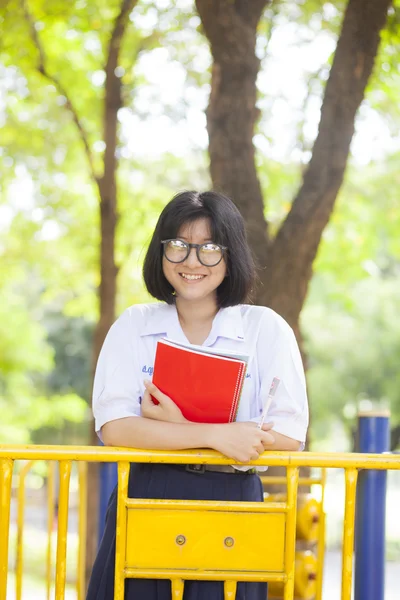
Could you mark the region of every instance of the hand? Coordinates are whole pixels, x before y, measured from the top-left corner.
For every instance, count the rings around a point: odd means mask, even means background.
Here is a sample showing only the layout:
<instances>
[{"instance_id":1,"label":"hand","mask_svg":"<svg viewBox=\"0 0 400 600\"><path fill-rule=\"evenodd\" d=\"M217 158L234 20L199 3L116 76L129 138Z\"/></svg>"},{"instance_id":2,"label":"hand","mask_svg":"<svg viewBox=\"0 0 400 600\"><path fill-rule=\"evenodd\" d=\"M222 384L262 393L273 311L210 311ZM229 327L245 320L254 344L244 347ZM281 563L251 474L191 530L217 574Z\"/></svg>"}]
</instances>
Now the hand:
<instances>
[{"instance_id":1,"label":"hand","mask_svg":"<svg viewBox=\"0 0 400 600\"><path fill-rule=\"evenodd\" d=\"M273 423L267 423L263 424L262 428L258 428L257 424L253 422L236 422L222 425L216 425L213 431L210 443L210 447L218 451L228 457L240 462L247 462L258 459L260 454L264 452L266 448L274 443L274 437L268 431L273 427Z\"/></svg>"},{"instance_id":2,"label":"hand","mask_svg":"<svg viewBox=\"0 0 400 600\"><path fill-rule=\"evenodd\" d=\"M178 423L189 423L173 400L163 393L150 381L146 381L144 382L146 389L144 393L141 405L141 413L143 417L155 420ZM155 404L150 396L153 396L160 404Z\"/></svg>"}]
</instances>

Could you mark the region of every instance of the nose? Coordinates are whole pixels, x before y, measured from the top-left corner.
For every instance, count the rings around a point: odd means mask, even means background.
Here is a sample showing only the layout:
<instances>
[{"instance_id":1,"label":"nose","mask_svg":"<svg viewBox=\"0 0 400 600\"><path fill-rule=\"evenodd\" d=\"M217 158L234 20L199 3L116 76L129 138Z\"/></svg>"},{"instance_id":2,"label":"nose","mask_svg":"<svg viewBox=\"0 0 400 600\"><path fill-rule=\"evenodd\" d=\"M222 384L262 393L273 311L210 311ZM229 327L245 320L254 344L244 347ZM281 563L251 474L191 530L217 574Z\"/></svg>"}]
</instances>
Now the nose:
<instances>
[{"instance_id":1,"label":"nose","mask_svg":"<svg viewBox=\"0 0 400 600\"><path fill-rule=\"evenodd\" d=\"M200 266L198 265L202 266L198 259L197 255L196 248L190 248L190 251L188 256L184 262L187 266L194 268Z\"/></svg>"}]
</instances>

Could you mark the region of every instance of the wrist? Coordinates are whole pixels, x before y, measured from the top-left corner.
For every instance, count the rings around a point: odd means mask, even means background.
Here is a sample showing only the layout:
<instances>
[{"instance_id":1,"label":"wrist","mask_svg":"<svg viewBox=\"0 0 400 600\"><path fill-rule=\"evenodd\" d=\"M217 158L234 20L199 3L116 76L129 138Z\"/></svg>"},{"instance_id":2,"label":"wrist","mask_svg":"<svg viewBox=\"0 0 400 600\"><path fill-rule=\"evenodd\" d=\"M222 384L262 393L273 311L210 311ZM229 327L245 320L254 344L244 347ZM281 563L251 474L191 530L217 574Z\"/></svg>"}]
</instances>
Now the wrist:
<instances>
[{"instance_id":1,"label":"wrist","mask_svg":"<svg viewBox=\"0 0 400 600\"><path fill-rule=\"evenodd\" d=\"M221 428L224 425L217 423L211 423L205 425L204 434L205 447L216 450L221 437Z\"/></svg>"}]
</instances>

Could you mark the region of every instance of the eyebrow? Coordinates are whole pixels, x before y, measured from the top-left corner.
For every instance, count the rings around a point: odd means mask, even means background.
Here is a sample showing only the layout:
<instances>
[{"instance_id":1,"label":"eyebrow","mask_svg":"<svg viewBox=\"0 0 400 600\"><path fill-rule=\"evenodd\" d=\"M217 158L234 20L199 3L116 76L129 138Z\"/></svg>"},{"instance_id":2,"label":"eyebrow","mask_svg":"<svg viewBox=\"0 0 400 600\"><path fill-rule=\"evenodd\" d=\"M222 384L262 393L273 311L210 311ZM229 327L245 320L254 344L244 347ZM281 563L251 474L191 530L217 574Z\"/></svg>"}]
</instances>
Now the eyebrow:
<instances>
[{"instance_id":1,"label":"eyebrow","mask_svg":"<svg viewBox=\"0 0 400 600\"><path fill-rule=\"evenodd\" d=\"M212 238L203 238L203 242L211 242L213 241ZM177 236L177 239L182 239L184 241L188 241L188 238L187 238L183 236Z\"/></svg>"}]
</instances>

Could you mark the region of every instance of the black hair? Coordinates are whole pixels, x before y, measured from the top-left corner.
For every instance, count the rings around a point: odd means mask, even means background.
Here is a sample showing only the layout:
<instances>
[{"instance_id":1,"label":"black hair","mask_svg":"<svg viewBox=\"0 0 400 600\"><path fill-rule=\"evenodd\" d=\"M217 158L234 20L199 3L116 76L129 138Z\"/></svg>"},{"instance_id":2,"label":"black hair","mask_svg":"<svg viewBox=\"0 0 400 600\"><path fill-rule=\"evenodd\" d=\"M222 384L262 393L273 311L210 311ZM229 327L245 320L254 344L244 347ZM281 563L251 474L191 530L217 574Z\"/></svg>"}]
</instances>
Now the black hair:
<instances>
[{"instance_id":1,"label":"black hair","mask_svg":"<svg viewBox=\"0 0 400 600\"><path fill-rule=\"evenodd\" d=\"M173 288L164 276L162 264L163 254L161 241L167 239L174 239L183 225L205 218L210 222L212 241L221 245L226 246L225 257L227 268L227 275L217 289L217 301L220 308L244 303L248 298L255 280L255 266L247 240L244 220L238 209L230 199L221 193L210 191L200 193L196 191L186 191L176 195L164 208L160 215L147 251L143 267L144 282L149 293L155 298L170 304L174 304Z\"/></svg>"}]
</instances>

